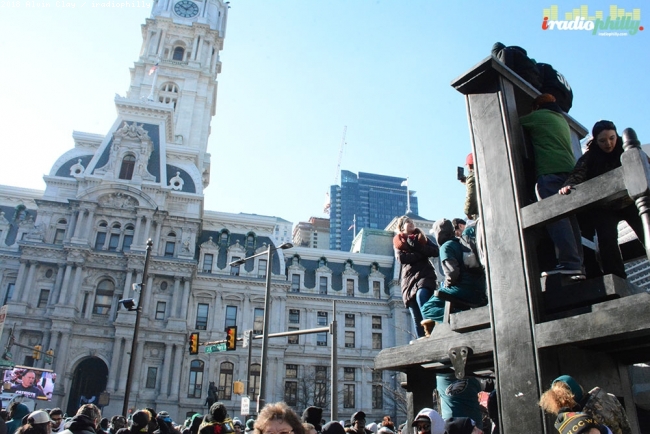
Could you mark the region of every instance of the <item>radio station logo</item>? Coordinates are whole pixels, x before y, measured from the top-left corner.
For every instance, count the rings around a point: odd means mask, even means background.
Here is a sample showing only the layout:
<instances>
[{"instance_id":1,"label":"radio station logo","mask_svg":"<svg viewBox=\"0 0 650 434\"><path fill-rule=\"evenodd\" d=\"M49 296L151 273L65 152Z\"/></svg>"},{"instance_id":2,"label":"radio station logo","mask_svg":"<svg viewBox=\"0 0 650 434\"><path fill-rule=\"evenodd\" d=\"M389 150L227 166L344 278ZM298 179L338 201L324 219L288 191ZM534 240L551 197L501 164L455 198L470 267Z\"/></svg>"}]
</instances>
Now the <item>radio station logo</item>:
<instances>
[{"instance_id":1,"label":"radio station logo","mask_svg":"<svg viewBox=\"0 0 650 434\"><path fill-rule=\"evenodd\" d=\"M567 12L564 12L562 20L558 5L552 5L548 8L544 8L543 13L542 30L547 31L589 31L592 35L605 36L633 36L645 29L641 24L641 8L633 8L632 11L628 11L615 5L610 5L609 10L609 15L605 17L605 13L600 9L590 14L588 5L582 5Z\"/></svg>"}]
</instances>

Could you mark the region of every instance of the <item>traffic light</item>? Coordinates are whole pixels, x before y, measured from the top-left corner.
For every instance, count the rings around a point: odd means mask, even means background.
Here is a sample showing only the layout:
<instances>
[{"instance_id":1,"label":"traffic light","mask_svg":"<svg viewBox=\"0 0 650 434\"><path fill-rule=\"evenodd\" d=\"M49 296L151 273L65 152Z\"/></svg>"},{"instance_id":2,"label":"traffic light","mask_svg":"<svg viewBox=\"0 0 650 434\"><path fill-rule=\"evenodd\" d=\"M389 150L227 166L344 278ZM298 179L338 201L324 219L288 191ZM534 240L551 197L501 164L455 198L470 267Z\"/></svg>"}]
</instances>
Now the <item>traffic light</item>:
<instances>
[{"instance_id":1,"label":"traffic light","mask_svg":"<svg viewBox=\"0 0 650 434\"><path fill-rule=\"evenodd\" d=\"M42 346L40 345L35 345L33 351L33 358L34 360L38 360L41 358L41 354Z\"/></svg>"},{"instance_id":2,"label":"traffic light","mask_svg":"<svg viewBox=\"0 0 650 434\"><path fill-rule=\"evenodd\" d=\"M54 351L55 350L49 349L46 353L46 355L44 359L46 364L51 364L53 363Z\"/></svg>"},{"instance_id":3,"label":"traffic light","mask_svg":"<svg viewBox=\"0 0 650 434\"><path fill-rule=\"evenodd\" d=\"M199 353L199 332L195 332L190 334L189 343L189 349L190 355L195 355Z\"/></svg>"},{"instance_id":4,"label":"traffic light","mask_svg":"<svg viewBox=\"0 0 650 434\"><path fill-rule=\"evenodd\" d=\"M236 325L231 327L227 327L226 330L227 335L226 340L226 350L228 351L232 351L236 350L237 334L237 329Z\"/></svg>"}]
</instances>

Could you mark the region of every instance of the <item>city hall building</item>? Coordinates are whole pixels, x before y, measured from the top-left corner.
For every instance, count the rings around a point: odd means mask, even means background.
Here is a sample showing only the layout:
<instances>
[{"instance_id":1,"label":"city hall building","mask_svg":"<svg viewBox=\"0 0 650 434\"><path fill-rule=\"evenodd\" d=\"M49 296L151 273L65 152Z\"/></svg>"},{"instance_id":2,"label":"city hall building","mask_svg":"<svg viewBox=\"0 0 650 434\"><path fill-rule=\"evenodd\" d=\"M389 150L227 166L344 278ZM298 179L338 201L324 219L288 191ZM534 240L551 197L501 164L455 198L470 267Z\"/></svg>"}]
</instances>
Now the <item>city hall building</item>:
<instances>
[{"instance_id":1,"label":"city hall building","mask_svg":"<svg viewBox=\"0 0 650 434\"><path fill-rule=\"evenodd\" d=\"M106 135L75 132L70 149L53 162L42 192L15 186L0 186L0 296L8 311L1 343L14 364L50 370L57 374L48 407L58 406L72 415L83 402L99 403L107 417L122 413L130 357L135 359L129 409L148 407L168 411L177 423L193 412L204 412L210 382L233 416L240 416L241 395L234 394L233 382L242 380L253 403L260 389L261 339L253 340L250 360L247 347L235 351L189 354L189 333L198 332L201 344L223 340L228 325L261 334L264 322L266 254L234 267L229 263L264 251L285 241L280 235L291 232L291 223L280 218L204 210L204 190L210 182L210 156L206 151L217 98L217 81L229 5L220 0L160 0L143 26L141 54L130 71L131 81L126 97L115 96L117 118ZM325 419L331 413L330 378L339 386L335 400L341 420L362 409L370 422L387 414L404 421L405 405L397 374L373 370L373 359L382 348L408 344L412 322L401 300L390 233L357 235L367 248L356 248L355 253L300 247L275 252L271 266L270 333L325 327L337 319L338 372L331 372L332 337L328 332L269 338L266 402L285 401L300 412L309 405L323 406ZM118 300L133 298L142 308L135 355L131 354L136 315L122 306ZM147 274L144 267L148 239L153 241ZM55 354L50 364L44 355L51 348ZM9 345L9 328L13 329L14 345ZM146 286L141 299L137 283ZM43 353L33 353L38 344Z\"/></svg>"}]
</instances>

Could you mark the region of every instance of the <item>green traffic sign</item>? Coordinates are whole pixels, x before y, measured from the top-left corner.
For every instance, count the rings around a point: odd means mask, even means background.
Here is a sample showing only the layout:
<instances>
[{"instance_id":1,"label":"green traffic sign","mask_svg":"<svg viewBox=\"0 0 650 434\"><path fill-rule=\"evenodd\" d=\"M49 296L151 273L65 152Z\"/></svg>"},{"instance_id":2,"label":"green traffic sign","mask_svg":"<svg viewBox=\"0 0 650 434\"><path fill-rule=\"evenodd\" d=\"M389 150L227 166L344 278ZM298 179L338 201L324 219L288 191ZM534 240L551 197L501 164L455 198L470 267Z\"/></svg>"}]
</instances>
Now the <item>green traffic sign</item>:
<instances>
[{"instance_id":1,"label":"green traffic sign","mask_svg":"<svg viewBox=\"0 0 650 434\"><path fill-rule=\"evenodd\" d=\"M225 342L205 347L205 353L211 353L216 352L227 351Z\"/></svg>"}]
</instances>

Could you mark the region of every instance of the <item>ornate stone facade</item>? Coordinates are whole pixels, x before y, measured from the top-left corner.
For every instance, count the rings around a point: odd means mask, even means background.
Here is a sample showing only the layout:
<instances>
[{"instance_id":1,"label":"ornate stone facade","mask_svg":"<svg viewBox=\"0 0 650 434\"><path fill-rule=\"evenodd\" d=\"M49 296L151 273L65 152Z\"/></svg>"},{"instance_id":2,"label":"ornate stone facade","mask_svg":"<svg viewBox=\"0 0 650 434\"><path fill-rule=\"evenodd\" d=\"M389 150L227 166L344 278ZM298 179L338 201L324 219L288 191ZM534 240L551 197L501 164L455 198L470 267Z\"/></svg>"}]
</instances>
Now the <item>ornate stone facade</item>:
<instances>
[{"instance_id":1,"label":"ornate stone facade","mask_svg":"<svg viewBox=\"0 0 650 434\"><path fill-rule=\"evenodd\" d=\"M176 1L156 1L144 27L141 55L131 70L131 83L127 97L116 97L117 120L106 136L74 132L74 147L55 161L46 179L45 192L0 185L0 296L8 308L6 328L13 327L17 343L30 347L39 344L56 352L52 366L33 360L30 348L12 347L13 359L17 364L53 369L58 375L51 405L74 413L82 398L111 394L103 413L108 417L121 412L130 356L136 357L130 404L131 408L151 407L168 412L179 422L190 412L204 412L208 383L214 380L221 400L238 416L241 398L231 392L233 380L249 381L247 392L254 397L259 390L260 340L253 340L250 361L246 351L188 355L188 333L199 332L201 343L223 340L228 324L260 334L265 295L266 255L232 268L228 263L290 240L292 223L276 217L203 211L203 190L209 183L210 159L207 149L210 120L216 104L216 79L220 70L219 53L223 45L228 6L221 0L202 1L197 16L181 18L173 10ZM397 377L373 372L373 359L382 347L404 344L410 339L408 315L391 283L395 273L393 256L298 248L273 255L270 333L321 327L333 321L332 301L338 301L336 318L339 323L339 371L333 375L347 390L338 400L338 412L344 419L357 410L364 410L373 420L387 414L402 417L402 409L381 390L399 388ZM270 338L267 402L286 399L300 412L325 390L324 373L329 381L332 338L326 332L296 337ZM120 307L119 299L135 298L143 308L136 354L131 354L135 314ZM147 279L143 281L146 240L154 241ZM144 300L136 284L146 285ZM322 402L329 414L329 398ZM147 74L156 65L154 76Z\"/></svg>"}]
</instances>

